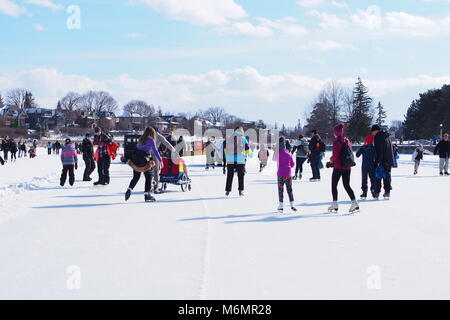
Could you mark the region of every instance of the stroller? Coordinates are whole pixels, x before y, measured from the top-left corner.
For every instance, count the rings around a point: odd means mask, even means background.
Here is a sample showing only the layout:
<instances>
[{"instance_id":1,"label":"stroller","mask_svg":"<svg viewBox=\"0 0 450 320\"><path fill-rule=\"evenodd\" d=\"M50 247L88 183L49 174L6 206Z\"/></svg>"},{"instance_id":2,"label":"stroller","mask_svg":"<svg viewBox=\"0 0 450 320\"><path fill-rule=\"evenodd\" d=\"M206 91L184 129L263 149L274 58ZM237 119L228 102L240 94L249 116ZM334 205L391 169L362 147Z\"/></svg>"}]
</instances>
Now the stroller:
<instances>
[{"instance_id":1,"label":"stroller","mask_svg":"<svg viewBox=\"0 0 450 320\"><path fill-rule=\"evenodd\" d=\"M178 159L178 164L174 163L171 159L167 158L163 158L163 162L164 166L161 172L160 177L160 182L161 186L160 190L164 192L167 188L167 184L180 185L182 192L191 191L191 179L188 177L186 164L183 159Z\"/></svg>"}]
</instances>

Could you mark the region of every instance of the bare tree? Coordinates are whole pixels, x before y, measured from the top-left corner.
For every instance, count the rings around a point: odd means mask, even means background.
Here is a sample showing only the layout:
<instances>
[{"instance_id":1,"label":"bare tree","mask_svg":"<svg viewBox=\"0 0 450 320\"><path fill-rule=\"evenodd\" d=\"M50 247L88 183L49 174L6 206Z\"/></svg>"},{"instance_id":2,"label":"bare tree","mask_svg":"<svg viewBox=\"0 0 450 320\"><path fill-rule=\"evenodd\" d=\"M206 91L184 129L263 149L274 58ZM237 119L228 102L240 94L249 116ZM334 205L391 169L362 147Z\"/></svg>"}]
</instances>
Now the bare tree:
<instances>
[{"instance_id":1,"label":"bare tree","mask_svg":"<svg viewBox=\"0 0 450 320\"><path fill-rule=\"evenodd\" d=\"M8 91L7 96L6 105L10 107L15 109L17 111L16 114L17 124L19 127L21 126L20 119L21 116L25 110L26 105L28 100L28 91L25 89L19 88L15 88L17 89L12 89Z\"/></svg>"},{"instance_id":2,"label":"bare tree","mask_svg":"<svg viewBox=\"0 0 450 320\"><path fill-rule=\"evenodd\" d=\"M90 91L82 96L80 103L83 109L94 114L95 117L99 117L101 118L104 112L114 112L118 109L118 105L116 101L108 92L102 91Z\"/></svg>"},{"instance_id":3,"label":"bare tree","mask_svg":"<svg viewBox=\"0 0 450 320\"><path fill-rule=\"evenodd\" d=\"M347 123L349 120L353 112L354 105L353 103L354 99L354 95L352 90L350 89L344 89L343 98L343 113L344 119Z\"/></svg>"},{"instance_id":4,"label":"bare tree","mask_svg":"<svg viewBox=\"0 0 450 320\"><path fill-rule=\"evenodd\" d=\"M154 106L148 104L144 101L140 100L132 100L123 107L123 110L131 114L135 113L142 117L150 117L154 115L156 111L155 110Z\"/></svg>"},{"instance_id":5,"label":"bare tree","mask_svg":"<svg viewBox=\"0 0 450 320\"><path fill-rule=\"evenodd\" d=\"M64 116L64 122L66 128L67 126L70 122L75 120L75 111L81 108L81 103L83 100L81 95L77 93L73 92L68 92L63 98L58 101L58 105L57 109L58 109L63 112Z\"/></svg>"},{"instance_id":6,"label":"bare tree","mask_svg":"<svg viewBox=\"0 0 450 320\"><path fill-rule=\"evenodd\" d=\"M337 81L333 80L326 85L323 91L324 99L326 99L330 114L331 125L334 126L341 122L341 111L344 105L344 99L345 91L343 87Z\"/></svg>"}]
</instances>

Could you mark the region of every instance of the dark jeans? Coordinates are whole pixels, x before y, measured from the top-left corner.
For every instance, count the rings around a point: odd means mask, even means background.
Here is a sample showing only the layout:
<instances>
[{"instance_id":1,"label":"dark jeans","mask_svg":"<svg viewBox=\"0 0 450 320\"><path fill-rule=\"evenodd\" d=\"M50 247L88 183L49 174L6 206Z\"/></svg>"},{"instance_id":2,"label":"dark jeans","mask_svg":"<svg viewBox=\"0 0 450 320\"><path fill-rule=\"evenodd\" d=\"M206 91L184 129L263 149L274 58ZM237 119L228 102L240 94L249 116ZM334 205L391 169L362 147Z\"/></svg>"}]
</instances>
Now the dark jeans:
<instances>
[{"instance_id":1,"label":"dark jeans","mask_svg":"<svg viewBox=\"0 0 450 320\"><path fill-rule=\"evenodd\" d=\"M295 176L298 176L298 173L302 174L303 172L303 165L306 160L306 158L302 157L296 157L296 163Z\"/></svg>"},{"instance_id":2,"label":"dark jeans","mask_svg":"<svg viewBox=\"0 0 450 320\"><path fill-rule=\"evenodd\" d=\"M11 160L17 160L17 155L16 157L17 151L11 151Z\"/></svg>"},{"instance_id":3,"label":"dark jeans","mask_svg":"<svg viewBox=\"0 0 450 320\"><path fill-rule=\"evenodd\" d=\"M317 156L312 156L310 159L310 163L312 171L313 177L311 178L315 179L319 179L321 178L320 173L319 162L320 164L320 157L319 155Z\"/></svg>"},{"instance_id":4,"label":"dark jeans","mask_svg":"<svg viewBox=\"0 0 450 320\"><path fill-rule=\"evenodd\" d=\"M362 186L361 188L364 194L367 195L368 189L368 181L370 178L370 184L371 186L370 191L375 194L377 186L376 188L376 186L375 169L370 169L362 168Z\"/></svg>"},{"instance_id":5,"label":"dark jeans","mask_svg":"<svg viewBox=\"0 0 450 320\"><path fill-rule=\"evenodd\" d=\"M48 155L51 155L52 153L52 149L50 148L46 149L48 150Z\"/></svg>"},{"instance_id":6,"label":"dark jeans","mask_svg":"<svg viewBox=\"0 0 450 320\"><path fill-rule=\"evenodd\" d=\"M60 180L61 187L62 185L63 187L65 183L67 178L67 175L69 175L69 183L72 187L75 181L74 168L76 166L72 165L63 165L63 168Z\"/></svg>"},{"instance_id":7,"label":"dark jeans","mask_svg":"<svg viewBox=\"0 0 450 320\"><path fill-rule=\"evenodd\" d=\"M335 169L333 170L332 179L332 189L333 201L338 201L338 188L337 190L338 183L341 177L343 182L344 187L350 198L353 202L356 198L355 195L350 185L350 182L351 170L339 169Z\"/></svg>"},{"instance_id":8,"label":"dark jeans","mask_svg":"<svg viewBox=\"0 0 450 320\"><path fill-rule=\"evenodd\" d=\"M239 184L238 188L239 192L244 190L244 184L245 168L245 164L227 164L227 170L226 191L231 193L233 181L235 171L237 171L238 179L238 184Z\"/></svg>"},{"instance_id":9,"label":"dark jeans","mask_svg":"<svg viewBox=\"0 0 450 320\"><path fill-rule=\"evenodd\" d=\"M98 165L99 183L108 183L109 185L110 179L109 170L111 162L111 159L109 155L104 156L100 157L99 156Z\"/></svg>"},{"instance_id":10,"label":"dark jeans","mask_svg":"<svg viewBox=\"0 0 450 320\"><path fill-rule=\"evenodd\" d=\"M83 159L85 163L85 168L83 176L83 180L89 180L90 178L90 176L94 171L96 167L94 158L92 157L87 156L83 156Z\"/></svg>"},{"instance_id":11,"label":"dark jeans","mask_svg":"<svg viewBox=\"0 0 450 320\"><path fill-rule=\"evenodd\" d=\"M292 179L290 176L289 178L283 177L278 177L278 186L279 202L282 203L283 203L284 199L284 185L286 185L286 189L289 197L290 202L294 202L294 199L292 185Z\"/></svg>"},{"instance_id":12,"label":"dark jeans","mask_svg":"<svg viewBox=\"0 0 450 320\"><path fill-rule=\"evenodd\" d=\"M8 150L3 150L4 154L4 160L8 160Z\"/></svg>"},{"instance_id":13,"label":"dark jeans","mask_svg":"<svg viewBox=\"0 0 450 320\"><path fill-rule=\"evenodd\" d=\"M152 184L152 175L151 170L147 170L149 171L144 172L145 180L145 193L150 192ZM141 172L133 171L133 178L130 183L129 188L133 190L140 179L141 175Z\"/></svg>"},{"instance_id":14,"label":"dark jeans","mask_svg":"<svg viewBox=\"0 0 450 320\"><path fill-rule=\"evenodd\" d=\"M384 166L385 172L386 170L386 176L388 176L384 179L376 179L376 194L380 194L381 192L382 184L383 184L385 192L389 194L392 188L391 185L391 169L390 167L386 168L386 166Z\"/></svg>"}]
</instances>

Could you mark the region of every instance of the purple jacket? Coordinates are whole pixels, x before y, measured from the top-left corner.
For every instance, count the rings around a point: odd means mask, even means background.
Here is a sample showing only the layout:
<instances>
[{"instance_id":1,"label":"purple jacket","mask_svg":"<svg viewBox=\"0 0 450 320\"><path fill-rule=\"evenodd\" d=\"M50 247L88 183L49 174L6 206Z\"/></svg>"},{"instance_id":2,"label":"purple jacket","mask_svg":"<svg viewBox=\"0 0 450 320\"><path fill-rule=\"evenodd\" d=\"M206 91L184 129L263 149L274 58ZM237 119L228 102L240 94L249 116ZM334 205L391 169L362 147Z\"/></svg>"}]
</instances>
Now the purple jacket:
<instances>
[{"instance_id":1,"label":"purple jacket","mask_svg":"<svg viewBox=\"0 0 450 320\"><path fill-rule=\"evenodd\" d=\"M75 165L77 162L77 155L75 150L71 144L66 144L66 145L62 147L61 156L61 160L63 165Z\"/></svg>"},{"instance_id":2,"label":"purple jacket","mask_svg":"<svg viewBox=\"0 0 450 320\"><path fill-rule=\"evenodd\" d=\"M137 149L145 152L149 154L152 153L158 160L160 163L162 160L162 159L156 147L155 140L151 138L150 138L143 144L138 144Z\"/></svg>"},{"instance_id":3,"label":"purple jacket","mask_svg":"<svg viewBox=\"0 0 450 320\"><path fill-rule=\"evenodd\" d=\"M295 165L292 157L290 153L286 149L282 149L275 153L273 157L273 161L277 161L278 165L278 169L277 174L280 177L291 177L292 175L292 169Z\"/></svg>"}]
</instances>

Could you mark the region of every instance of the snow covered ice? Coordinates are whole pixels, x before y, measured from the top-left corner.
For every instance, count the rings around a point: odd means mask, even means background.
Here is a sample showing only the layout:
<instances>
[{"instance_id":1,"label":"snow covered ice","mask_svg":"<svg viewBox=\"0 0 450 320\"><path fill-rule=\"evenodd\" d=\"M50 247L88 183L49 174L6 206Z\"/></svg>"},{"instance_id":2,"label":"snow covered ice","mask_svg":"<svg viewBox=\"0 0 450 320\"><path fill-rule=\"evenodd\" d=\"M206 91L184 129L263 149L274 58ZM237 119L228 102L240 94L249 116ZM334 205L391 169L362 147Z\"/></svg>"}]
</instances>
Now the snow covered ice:
<instances>
[{"instance_id":1,"label":"snow covered ice","mask_svg":"<svg viewBox=\"0 0 450 320\"><path fill-rule=\"evenodd\" d=\"M449 179L438 175L438 158L426 155L418 175L414 176L411 155L402 155L399 169L393 169L393 189L390 201L360 201L361 212L354 215L347 214L350 202L340 183L339 188L340 214L326 214L331 202L331 169L323 169L321 183L306 182L311 175L307 164L303 181L294 181L294 192L298 213L292 214L286 202L285 214L277 214L277 189L274 163L269 161L269 167L260 175L256 157L251 158L247 167L245 198L238 198L236 183L229 199L224 196L225 180L221 168L204 171L204 157L186 158L193 191L184 193L177 186L169 185L167 193L156 195L157 203L144 203L142 178L128 202L124 202L124 194L132 175L132 169L116 160L111 166L111 185L93 188L92 183L81 181L83 166L78 167L76 186L60 188L58 181L61 169L59 156L47 156L41 148L36 159L21 159L0 168L0 299L312 299L316 298L337 299L450 298L450 249ZM351 184L355 192L360 192L360 162L353 171ZM75 287L71 286L73 277L77 277Z\"/></svg>"}]
</instances>

